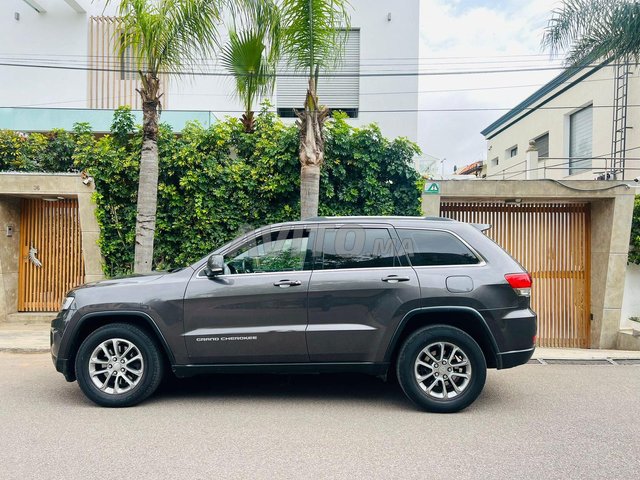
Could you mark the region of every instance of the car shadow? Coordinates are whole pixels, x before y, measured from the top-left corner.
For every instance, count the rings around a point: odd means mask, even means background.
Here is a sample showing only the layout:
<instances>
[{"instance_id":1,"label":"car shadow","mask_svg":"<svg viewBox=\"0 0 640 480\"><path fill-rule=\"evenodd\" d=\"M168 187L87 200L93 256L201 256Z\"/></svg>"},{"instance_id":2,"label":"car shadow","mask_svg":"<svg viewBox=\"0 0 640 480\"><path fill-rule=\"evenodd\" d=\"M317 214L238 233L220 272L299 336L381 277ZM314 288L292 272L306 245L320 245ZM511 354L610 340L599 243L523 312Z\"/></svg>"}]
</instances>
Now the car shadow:
<instances>
[{"instance_id":1,"label":"car shadow","mask_svg":"<svg viewBox=\"0 0 640 480\"><path fill-rule=\"evenodd\" d=\"M350 374L346 373L328 374L240 374L232 375L224 374L200 375L188 378L177 378L171 375L166 376L157 391L137 408L152 408L156 406L176 403L183 404L206 402L210 404L236 402L262 404L276 402L314 405L335 403L351 405L358 408L376 408L410 412L421 412L405 395L394 377L386 381L380 378L362 374ZM510 398L488 381L480 397L463 412L496 408L510 408ZM67 405L73 404L90 407L95 405L83 395L75 382L51 395Z\"/></svg>"},{"instance_id":2,"label":"car shadow","mask_svg":"<svg viewBox=\"0 0 640 480\"><path fill-rule=\"evenodd\" d=\"M152 399L159 402L175 400L184 400L188 398L231 400L248 399L265 400L327 401L371 402L371 399L405 408L414 409L413 405L407 400L398 384L394 380L384 381L379 378L361 374L305 374L301 375L279 374L252 374L230 375L222 374L218 375L201 375L189 378L167 377Z\"/></svg>"}]
</instances>

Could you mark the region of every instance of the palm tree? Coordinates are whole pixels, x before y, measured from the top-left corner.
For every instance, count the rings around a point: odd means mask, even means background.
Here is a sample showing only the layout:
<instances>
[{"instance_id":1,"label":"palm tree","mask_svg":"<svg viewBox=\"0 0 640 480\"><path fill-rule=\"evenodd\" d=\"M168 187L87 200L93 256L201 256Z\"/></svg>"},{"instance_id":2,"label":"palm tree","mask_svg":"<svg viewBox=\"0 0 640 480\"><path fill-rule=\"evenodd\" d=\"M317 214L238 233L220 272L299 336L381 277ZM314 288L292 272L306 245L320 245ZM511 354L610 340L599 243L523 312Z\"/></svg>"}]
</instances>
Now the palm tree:
<instances>
[{"instance_id":1,"label":"palm tree","mask_svg":"<svg viewBox=\"0 0 640 480\"><path fill-rule=\"evenodd\" d=\"M566 64L577 65L598 59L607 60L631 58L637 64L640 60L640 0L563 0L562 4L554 10L543 37L543 46L550 48L552 52L567 51Z\"/></svg>"},{"instance_id":2,"label":"palm tree","mask_svg":"<svg viewBox=\"0 0 640 480\"><path fill-rule=\"evenodd\" d=\"M118 10L121 31L119 41L120 54L130 54L137 67L140 78L140 87L138 91L142 99L143 119L143 139L141 152L137 206L134 272L141 273L152 271L153 247L156 219L158 176L158 124L162 95L159 75L166 71L180 75L180 69L192 70L194 66L202 63L201 58L207 58L211 56L218 41L218 27L221 17L221 8L226 2L222 0L119 0Z\"/></svg>"},{"instance_id":3,"label":"palm tree","mask_svg":"<svg viewBox=\"0 0 640 480\"><path fill-rule=\"evenodd\" d=\"M349 16L346 9L349 5L348 0L282 0L282 7L284 28L282 45L283 53L289 59L289 65L296 70L308 73L308 85L303 111L296 111L300 142L299 147L299 157L301 165L301 177L300 194L302 219L316 216L318 212L320 171L324 158L324 140L323 127L330 111L318 101L317 82L320 70L335 66L344 53L345 31L349 26Z\"/></svg>"},{"instance_id":4,"label":"palm tree","mask_svg":"<svg viewBox=\"0 0 640 480\"><path fill-rule=\"evenodd\" d=\"M250 133L254 131L254 113L253 108L256 98L272 94L275 81L275 66L280 54L281 21L279 11L273 0L241 0L231 10L231 16L229 30L229 39L223 48L220 55L221 63L233 75L235 82L235 92L243 104L244 112L241 119L246 132Z\"/></svg>"}]
</instances>

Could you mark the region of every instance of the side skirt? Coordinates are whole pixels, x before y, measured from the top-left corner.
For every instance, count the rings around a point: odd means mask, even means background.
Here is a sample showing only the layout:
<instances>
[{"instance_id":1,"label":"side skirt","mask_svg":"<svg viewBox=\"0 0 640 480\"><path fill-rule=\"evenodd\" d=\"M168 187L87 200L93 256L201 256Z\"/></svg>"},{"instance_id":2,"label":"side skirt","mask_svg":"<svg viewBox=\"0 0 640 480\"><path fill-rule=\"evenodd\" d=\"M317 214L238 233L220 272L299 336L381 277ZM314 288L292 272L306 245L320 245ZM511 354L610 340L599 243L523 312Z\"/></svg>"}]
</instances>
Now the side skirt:
<instances>
[{"instance_id":1,"label":"side skirt","mask_svg":"<svg viewBox=\"0 0 640 480\"><path fill-rule=\"evenodd\" d=\"M215 364L181 365L173 365L172 370L177 377L182 378L203 374L241 374L245 373L250 374L260 373L271 374L302 374L325 373L360 373L378 376L386 374L389 367L387 363L381 364L364 362L354 363L345 362L333 363L326 363L287 363L265 364Z\"/></svg>"}]
</instances>

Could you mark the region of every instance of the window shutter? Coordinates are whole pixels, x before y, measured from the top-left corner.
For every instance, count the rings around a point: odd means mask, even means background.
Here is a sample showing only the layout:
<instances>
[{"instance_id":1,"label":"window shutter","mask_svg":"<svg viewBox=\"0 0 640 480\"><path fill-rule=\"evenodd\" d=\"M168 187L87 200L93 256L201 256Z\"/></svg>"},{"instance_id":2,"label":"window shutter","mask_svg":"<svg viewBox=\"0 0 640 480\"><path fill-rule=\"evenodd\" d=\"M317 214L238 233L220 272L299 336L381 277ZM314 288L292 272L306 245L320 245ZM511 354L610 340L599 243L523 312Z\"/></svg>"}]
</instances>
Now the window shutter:
<instances>
[{"instance_id":1,"label":"window shutter","mask_svg":"<svg viewBox=\"0 0 640 480\"><path fill-rule=\"evenodd\" d=\"M535 140L539 158L547 158L549 155L549 135L548 133L539 137Z\"/></svg>"},{"instance_id":2,"label":"window shutter","mask_svg":"<svg viewBox=\"0 0 640 480\"><path fill-rule=\"evenodd\" d=\"M320 103L332 109L339 109L344 110L356 117L359 106L360 41L360 32L357 28L345 32L346 37L344 55L339 65L335 69L320 71L320 77L318 83L318 94ZM278 69L278 74L295 74L301 76L278 76L277 81L277 91L276 98L278 113L283 116L292 116L289 114L293 108L299 109L303 108L308 82L305 72L294 71L285 60L280 62ZM328 77L322 76L333 72L341 76Z\"/></svg>"},{"instance_id":3,"label":"window shutter","mask_svg":"<svg viewBox=\"0 0 640 480\"><path fill-rule=\"evenodd\" d=\"M571 175L589 170L592 166L592 147L593 125L593 107L589 106L575 113L570 116L570 137L569 154L570 158L569 171L569 175Z\"/></svg>"}]
</instances>

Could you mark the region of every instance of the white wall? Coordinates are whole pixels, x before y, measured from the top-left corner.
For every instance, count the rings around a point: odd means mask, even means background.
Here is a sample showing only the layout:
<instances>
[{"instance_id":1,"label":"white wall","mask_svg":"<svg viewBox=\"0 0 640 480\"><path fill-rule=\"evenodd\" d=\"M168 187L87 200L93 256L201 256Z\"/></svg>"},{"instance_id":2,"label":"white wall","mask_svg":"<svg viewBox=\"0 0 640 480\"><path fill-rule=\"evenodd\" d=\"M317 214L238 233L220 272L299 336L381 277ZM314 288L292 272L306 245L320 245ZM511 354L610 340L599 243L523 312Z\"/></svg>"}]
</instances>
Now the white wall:
<instances>
[{"instance_id":1,"label":"white wall","mask_svg":"<svg viewBox=\"0 0 640 480\"><path fill-rule=\"evenodd\" d=\"M626 270L624 292L620 326L621 329L632 328L640 331L640 323L629 320L630 317L640 317L640 295L638 294L640 291L640 265L628 264Z\"/></svg>"},{"instance_id":2,"label":"white wall","mask_svg":"<svg viewBox=\"0 0 640 480\"><path fill-rule=\"evenodd\" d=\"M594 172L605 171L605 160L594 160L592 171L569 176L567 163L569 131L568 120L569 115L581 107L592 103L595 107L593 111L593 135L592 156L597 157L610 157L611 151L613 112L614 67L604 67L583 81L577 84L547 103L540 109L534 111L488 140L487 165L487 174L489 178L522 179L525 165L514 166L524 161L529 141L549 131L549 161L540 162L539 166L555 167L559 168L538 171L538 178L547 178L594 179ZM640 104L640 69L636 69L630 79L628 102L628 124L627 143L626 178L630 179L640 175L640 161L632 159L640 157L640 137L637 133L640 128L640 109L633 106ZM505 151L514 145L518 145L518 155L513 158L508 158ZM499 156L499 166L494 166L491 160Z\"/></svg>"},{"instance_id":3,"label":"white wall","mask_svg":"<svg viewBox=\"0 0 640 480\"><path fill-rule=\"evenodd\" d=\"M39 14L21 0L1 0L0 6L0 63L19 58L22 64L26 58L55 60L65 64L86 65L88 38L87 28L90 15L103 15L104 1L77 0L87 11L86 15L77 13L62 0L37 0L48 12ZM417 71L419 52L419 0L352 0L352 26L360 28L361 73L387 71ZM83 71L5 67L0 66L0 107L18 106L69 107L83 108L87 106L87 73ZM378 110L416 110L418 103L418 76L403 76L399 77L362 77L360 81L360 116L351 123L358 125L377 122L386 136L405 136L417 141L417 112L399 113L385 113ZM232 95L233 88L231 79L223 77L197 77L172 80L167 95L170 110L212 110L217 116L236 115L242 107ZM115 7L111 5L105 14L112 15ZM20 12L20 21L14 20L14 12Z\"/></svg>"},{"instance_id":4,"label":"white wall","mask_svg":"<svg viewBox=\"0 0 640 480\"><path fill-rule=\"evenodd\" d=\"M31 63L38 64L42 59L51 60L55 59L67 64L75 64L86 65L87 43L87 15L74 12L63 0L37 0L46 9L46 13L39 14L22 0L1 0L0 5L0 63L25 63L25 59L30 59ZM15 106L47 105L53 107L86 107L87 73L83 71L0 66L0 107ZM79 0L84 4L92 5L89 0ZM19 14L21 20L14 20L15 13ZM61 54L68 55L60 58Z\"/></svg>"}]
</instances>

